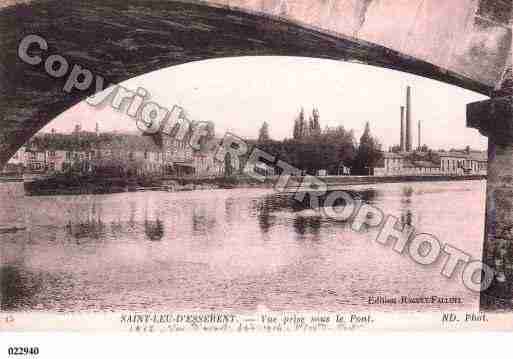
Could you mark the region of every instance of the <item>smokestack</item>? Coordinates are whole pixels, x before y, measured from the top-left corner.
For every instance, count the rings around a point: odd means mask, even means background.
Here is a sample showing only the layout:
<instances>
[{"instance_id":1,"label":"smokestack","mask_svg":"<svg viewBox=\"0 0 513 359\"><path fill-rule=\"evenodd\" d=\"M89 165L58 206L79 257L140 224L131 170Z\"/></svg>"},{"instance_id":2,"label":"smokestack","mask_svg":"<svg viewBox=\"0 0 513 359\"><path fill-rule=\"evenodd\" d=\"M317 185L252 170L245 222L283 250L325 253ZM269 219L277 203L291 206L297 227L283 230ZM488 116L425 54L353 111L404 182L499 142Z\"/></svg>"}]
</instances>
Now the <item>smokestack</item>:
<instances>
[{"instance_id":1,"label":"smokestack","mask_svg":"<svg viewBox=\"0 0 513 359\"><path fill-rule=\"evenodd\" d=\"M421 122L419 119L418 124L418 147L419 151L422 145L421 144Z\"/></svg>"},{"instance_id":2,"label":"smokestack","mask_svg":"<svg viewBox=\"0 0 513 359\"><path fill-rule=\"evenodd\" d=\"M403 106L400 107L401 113L400 121L401 119L400 128L400 150L401 152L405 152L405 143L404 124L404 110L405 110L404 106Z\"/></svg>"},{"instance_id":3,"label":"smokestack","mask_svg":"<svg viewBox=\"0 0 513 359\"><path fill-rule=\"evenodd\" d=\"M410 86L407 86L406 101L406 151L410 152L411 150L412 152L412 139L411 130L412 132L411 123L411 90Z\"/></svg>"}]
</instances>

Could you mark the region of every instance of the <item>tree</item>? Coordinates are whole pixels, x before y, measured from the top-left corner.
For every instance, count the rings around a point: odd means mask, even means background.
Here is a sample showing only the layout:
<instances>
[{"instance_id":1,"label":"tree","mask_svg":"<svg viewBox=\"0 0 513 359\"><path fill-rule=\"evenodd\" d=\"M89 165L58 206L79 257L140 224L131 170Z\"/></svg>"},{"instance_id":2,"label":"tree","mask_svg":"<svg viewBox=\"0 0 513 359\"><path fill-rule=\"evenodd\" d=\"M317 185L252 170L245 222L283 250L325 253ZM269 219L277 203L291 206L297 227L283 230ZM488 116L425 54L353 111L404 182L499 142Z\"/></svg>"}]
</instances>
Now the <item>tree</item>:
<instances>
[{"instance_id":1,"label":"tree","mask_svg":"<svg viewBox=\"0 0 513 359\"><path fill-rule=\"evenodd\" d=\"M331 173L338 174L338 169L341 164L348 167L352 165L355 157L356 148L354 136L354 132L352 130L348 131L342 126L331 128L327 127L319 138L319 142L329 146L331 154L327 154L325 158L331 158L331 160L327 160L327 164L326 168Z\"/></svg>"},{"instance_id":2,"label":"tree","mask_svg":"<svg viewBox=\"0 0 513 359\"><path fill-rule=\"evenodd\" d=\"M401 152L401 146L399 145L395 145L393 146L392 146L389 152L397 153Z\"/></svg>"},{"instance_id":3,"label":"tree","mask_svg":"<svg viewBox=\"0 0 513 359\"><path fill-rule=\"evenodd\" d=\"M354 173L359 174L366 175L370 175L373 168L376 166L382 155L381 152L381 145L378 140L372 137L370 130L370 125L368 121L365 126L364 132L360 139L360 141L357 152L353 167Z\"/></svg>"},{"instance_id":4,"label":"tree","mask_svg":"<svg viewBox=\"0 0 513 359\"><path fill-rule=\"evenodd\" d=\"M299 140L314 136L318 136L322 133L320 125L320 118L318 109L314 108L311 115L309 117L307 121L306 119L304 109L305 108L301 108L299 115L294 121L293 134L293 140Z\"/></svg>"},{"instance_id":5,"label":"tree","mask_svg":"<svg viewBox=\"0 0 513 359\"><path fill-rule=\"evenodd\" d=\"M317 136L321 134L320 119L320 117L319 112L317 108L314 108L312 112L312 118L313 122L312 125L311 134Z\"/></svg>"},{"instance_id":6,"label":"tree","mask_svg":"<svg viewBox=\"0 0 513 359\"><path fill-rule=\"evenodd\" d=\"M309 173L315 175L319 169L327 170L329 174L338 174L341 166L352 167L355 157L357 148L353 130L346 130L343 126L339 126L331 128L326 126L324 130L321 130L320 118L318 109L314 108L307 122L305 118L305 113L302 107L294 122L292 139L287 139L283 141L274 141L270 140L264 143L255 143L260 149L277 157L281 160Z\"/></svg>"},{"instance_id":7,"label":"tree","mask_svg":"<svg viewBox=\"0 0 513 359\"><path fill-rule=\"evenodd\" d=\"M261 127L259 131L258 142L261 143L267 142L270 141L269 131L269 127L267 123L268 122L264 122Z\"/></svg>"},{"instance_id":8,"label":"tree","mask_svg":"<svg viewBox=\"0 0 513 359\"><path fill-rule=\"evenodd\" d=\"M232 164L232 160L230 152L226 152L224 159L224 176L226 177L230 177L232 176L234 172L234 168Z\"/></svg>"},{"instance_id":9,"label":"tree","mask_svg":"<svg viewBox=\"0 0 513 359\"><path fill-rule=\"evenodd\" d=\"M307 132L307 123L306 123L304 110L302 107L301 109L298 120L298 135L297 139L301 139L305 137Z\"/></svg>"},{"instance_id":10,"label":"tree","mask_svg":"<svg viewBox=\"0 0 513 359\"><path fill-rule=\"evenodd\" d=\"M299 120L296 118L294 122L293 134L293 138L294 140L298 140L300 138L299 127Z\"/></svg>"},{"instance_id":11,"label":"tree","mask_svg":"<svg viewBox=\"0 0 513 359\"><path fill-rule=\"evenodd\" d=\"M204 154L207 153L217 146L217 142L215 138L215 127L214 123L209 121L210 122L191 122L188 133L192 137L189 139L189 143L193 144L194 141L196 146L199 146L194 149ZM202 133L201 137L197 138L192 138L195 131ZM198 130L201 128L204 132ZM162 136L162 134L159 135Z\"/></svg>"},{"instance_id":12,"label":"tree","mask_svg":"<svg viewBox=\"0 0 513 359\"><path fill-rule=\"evenodd\" d=\"M426 152L430 151L430 150L427 145L424 144L424 145L419 148L419 151L422 152Z\"/></svg>"},{"instance_id":13,"label":"tree","mask_svg":"<svg viewBox=\"0 0 513 359\"><path fill-rule=\"evenodd\" d=\"M310 136L314 134L314 122L313 117L310 116L308 122L308 136Z\"/></svg>"}]
</instances>

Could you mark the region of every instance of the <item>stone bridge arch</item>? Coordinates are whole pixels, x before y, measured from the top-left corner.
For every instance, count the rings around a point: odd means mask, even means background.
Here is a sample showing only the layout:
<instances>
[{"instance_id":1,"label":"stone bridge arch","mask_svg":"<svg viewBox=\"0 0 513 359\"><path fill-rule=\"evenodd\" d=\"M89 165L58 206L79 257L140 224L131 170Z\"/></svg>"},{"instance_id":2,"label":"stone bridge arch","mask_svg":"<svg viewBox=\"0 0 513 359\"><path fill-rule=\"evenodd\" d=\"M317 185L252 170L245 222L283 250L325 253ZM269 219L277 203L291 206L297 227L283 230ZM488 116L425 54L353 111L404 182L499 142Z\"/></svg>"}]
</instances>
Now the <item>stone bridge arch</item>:
<instances>
[{"instance_id":1,"label":"stone bridge arch","mask_svg":"<svg viewBox=\"0 0 513 359\"><path fill-rule=\"evenodd\" d=\"M46 75L42 64L34 67L18 59L18 44L27 35L36 34L46 39L49 47L46 54L60 54L71 64L78 64L105 78L108 83L117 83L157 69L204 59L248 55L281 55L314 57L360 62L407 72L446 82L490 96L492 100L469 106L468 123L490 137L490 174L487 201L488 215L486 244L495 240L500 232L503 240L513 242L513 231L501 229L513 228L513 201L513 187L509 184L513 175L513 131L511 107L512 0L203 0L5 0L0 5L0 169L22 144L56 116L93 93L94 88L64 92L65 77L57 80ZM513 263L513 259L501 258L485 249L485 260L495 269L495 263ZM497 290L505 292L511 306L513 275L512 269L508 281Z\"/></svg>"},{"instance_id":2,"label":"stone bridge arch","mask_svg":"<svg viewBox=\"0 0 513 359\"><path fill-rule=\"evenodd\" d=\"M511 47L510 0L338 0L209 0L205 1L139 0L31 0L27 1L7 0L0 11L0 167L31 136L59 114L85 98L92 91L74 91L68 94L62 90L64 80L55 80L45 74L43 66L31 66L18 59L18 45L23 37L30 34L40 35L48 41L49 48L45 55L60 54L72 64L78 64L104 77L110 83L115 83L162 68L203 59L247 55L282 55L315 57L361 62L412 73L453 84L488 95L499 88Z\"/></svg>"}]
</instances>

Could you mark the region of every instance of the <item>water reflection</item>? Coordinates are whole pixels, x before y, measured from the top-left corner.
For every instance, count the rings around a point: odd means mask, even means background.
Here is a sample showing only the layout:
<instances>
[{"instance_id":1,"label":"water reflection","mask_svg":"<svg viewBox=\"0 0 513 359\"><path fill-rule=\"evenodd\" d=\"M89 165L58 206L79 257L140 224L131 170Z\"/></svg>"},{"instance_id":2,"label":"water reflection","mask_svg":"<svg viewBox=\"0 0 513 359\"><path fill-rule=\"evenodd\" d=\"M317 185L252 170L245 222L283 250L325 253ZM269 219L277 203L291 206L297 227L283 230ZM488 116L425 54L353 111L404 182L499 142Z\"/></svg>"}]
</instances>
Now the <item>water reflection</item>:
<instances>
[{"instance_id":1,"label":"water reflection","mask_svg":"<svg viewBox=\"0 0 513 359\"><path fill-rule=\"evenodd\" d=\"M162 239L164 235L164 226L162 221L157 218L155 221L150 221L146 220L144 224L145 228L145 233L148 239L152 241L158 241Z\"/></svg>"},{"instance_id":2,"label":"water reflection","mask_svg":"<svg viewBox=\"0 0 513 359\"><path fill-rule=\"evenodd\" d=\"M206 235L214 229L216 225L216 219L211 212L209 206L201 204L193 208L192 213L192 230L195 234L200 235Z\"/></svg>"},{"instance_id":3,"label":"water reflection","mask_svg":"<svg viewBox=\"0 0 513 359\"><path fill-rule=\"evenodd\" d=\"M293 193L274 193L263 197L255 201L254 209L258 220L259 227L262 233L267 234L275 225L279 225L280 222L276 220L277 214L288 213L295 232L298 236L298 238L302 238L306 235L311 235L313 240L318 240L321 232L321 227L324 222L329 223L333 226L344 227L350 222L349 218L345 221L334 221L323 214L320 208L324 206L327 197L331 192L321 195L316 193L318 200L311 202L308 193L299 203ZM346 190L345 192L350 195L354 201L369 203L376 201L380 193L371 187L371 189L355 190ZM332 205L336 209L347 205L343 198L337 198Z\"/></svg>"},{"instance_id":4,"label":"water reflection","mask_svg":"<svg viewBox=\"0 0 513 359\"><path fill-rule=\"evenodd\" d=\"M77 244L85 243L91 240L120 240L125 239L127 235L132 234L144 233L147 239L151 241L157 241L162 239L165 234L165 224L159 217L158 213L149 218L146 207L145 211L145 217L143 221L136 220L137 212L137 204L131 200L128 211L129 213L128 220L124 221L120 216L106 220L103 214L109 211L103 211L103 205L100 203L92 203L88 211L82 205L78 213L76 208L70 211L74 214L67 222L64 228L68 238L75 239Z\"/></svg>"},{"instance_id":5,"label":"water reflection","mask_svg":"<svg viewBox=\"0 0 513 359\"><path fill-rule=\"evenodd\" d=\"M401 214L401 223L404 225L412 226L413 224L412 217L413 215L411 211L410 210L406 210L406 212Z\"/></svg>"},{"instance_id":6,"label":"water reflection","mask_svg":"<svg viewBox=\"0 0 513 359\"><path fill-rule=\"evenodd\" d=\"M1 294L0 309L3 311L10 311L21 308L30 308L34 303L34 298L37 292L41 291L42 283L40 278L28 275L21 270L22 266L19 262L12 265L5 265L0 267L1 274L0 279L0 286Z\"/></svg>"},{"instance_id":7,"label":"water reflection","mask_svg":"<svg viewBox=\"0 0 513 359\"><path fill-rule=\"evenodd\" d=\"M29 198L27 205L27 235L5 234L0 238L4 260L1 285L3 310L47 309L68 311L140 309L149 310L254 310L261 304L272 310L367 310L368 295L444 295L461 296L466 309L473 309L478 300L456 282L440 280L440 268L421 268L376 244L374 228L358 232L352 231L348 222L341 222L326 217L323 211L313 210L295 201L292 195L257 189L173 193L161 192L129 193L108 195ZM477 182L440 184L413 184L414 191L404 191L401 184L392 184L351 190L354 199L371 203L402 222L432 233L479 259L482 240L481 224L470 218L480 218L484 212L484 201L476 203L476 196L484 197L484 186ZM434 310L432 306L413 305L400 310ZM448 198L459 206L456 210L447 205ZM380 307L375 310L397 310L397 308ZM326 198L321 196L320 207Z\"/></svg>"},{"instance_id":8,"label":"water reflection","mask_svg":"<svg viewBox=\"0 0 513 359\"><path fill-rule=\"evenodd\" d=\"M259 226L262 232L262 233L267 234L273 225L273 220L271 214L273 209L271 205L266 201L261 201L260 205L259 203L257 214Z\"/></svg>"},{"instance_id":9,"label":"water reflection","mask_svg":"<svg viewBox=\"0 0 513 359\"><path fill-rule=\"evenodd\" d=\"M76 239L86 238L90 237L95 239L104 238L106 231L106 226L99 217L98 220L92 220L88 218L84 221L76 222L68 221L66 228L67 233L72 237Z\"/></svg>"},{"instance_id":10,"label":"water reflection","mask_svg":"<svg viewBox=\"0 0 513 359\"><path fill-rule=\"evenodd\" d=\"M128 224L129 229L132 230L135 228L136 224L135 217L136 219L136 204L134 201L130 201L129 204L129 210L130 212Z\"/></svg>"},{"instance_id":11,"label":"water reflection","mask_svg":"<svg viewBox=\"0 0 513 359\"><path fill-rule=\"evenodd\" d=\"M313 215L308 216L302 215L296 215L293 221L293 225L296 232L300 237L300 238L306 234L312 234L314 240L318 240L320 232L321 226L321 219L320 215Z\"/></svg>"},{"instance_id":12,"label":"water reflection","mask_svg":"<svg viewBox=\"0 0 513 359\"><path fill-rule=\"evenodd\" d=\"M258 220L259 228L263 234L267 234L276 223L274 215L274 212L282 210L289 207L289 200L288 196L268 195L253 201L252 211L256 214Z\"/></svg>"},{"instance_id":13,"label":"water reflection","mask_svg":"<svg viewBox=\"0 0 513 359\"><path fill-rule=\"evenodd\" d=\"M333 191L329 191L325 193L317 193L300 195L299 198L302 201L297 201L298 197L291 194L287 195L281 194L273 196L274 198L280 206L291 208L296 211L300 211L308 209L317 209L320 207L324 207L326 199ZM379 200L380 192L373 188L367 188L359 190L349 189L344 189L344 192L353 198L354 201L360 201L370 203L374 203ZM334 206L344 205L342 198L339 198L335 201Z\"/></svg>"}]
</instances>

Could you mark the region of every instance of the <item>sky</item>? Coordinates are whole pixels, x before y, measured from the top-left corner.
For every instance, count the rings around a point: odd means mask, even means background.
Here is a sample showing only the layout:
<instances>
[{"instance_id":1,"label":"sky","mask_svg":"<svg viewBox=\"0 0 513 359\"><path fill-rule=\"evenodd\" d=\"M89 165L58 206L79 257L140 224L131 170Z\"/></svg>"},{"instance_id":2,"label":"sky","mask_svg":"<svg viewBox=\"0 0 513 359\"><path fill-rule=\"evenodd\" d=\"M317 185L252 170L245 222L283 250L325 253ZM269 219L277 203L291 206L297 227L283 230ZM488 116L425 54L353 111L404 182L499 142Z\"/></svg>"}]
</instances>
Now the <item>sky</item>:
<instances>
[{"instance_id":1,"label":"sky","mask_svg":"<svg viewBox=\"0 0 513 359\"><path fill-rule=\"evenodd\" d=\"M238 57L201 61L175 66L150 73L125 81L122 85L133 90L142 87L149 92L152 101L170 109L177 105L185 109L191 120L215 122L217 136L222 136L227 130L241 137L256 138L260 127L265 120L269 125L271 138L278 140L292 136L293 123L302 106L308 115L315 106L320 112L321 127L342 125L347 129L354 129L356 138L360 137L366 122L370 123L371 133L379 139L385 149L400 142L400 106L405 104L406 86L412 86L412 116L414 145L417 146L417 121L422 122L422 143L433 149L463 148L468 145L475 149L486 149L487 139L479 134L477 130L467 128L465 117L467 103L483 100L485 96L437 81L397 71L361 64L330 60L290 57ZM42 131L71 132L77 123L84 129L93 131L97 122L101 131L135 132L137 128L133 120L125 114L106 105L98 109L83 102L63 113L45 127Z\"/></svg>"}]
</instances>

